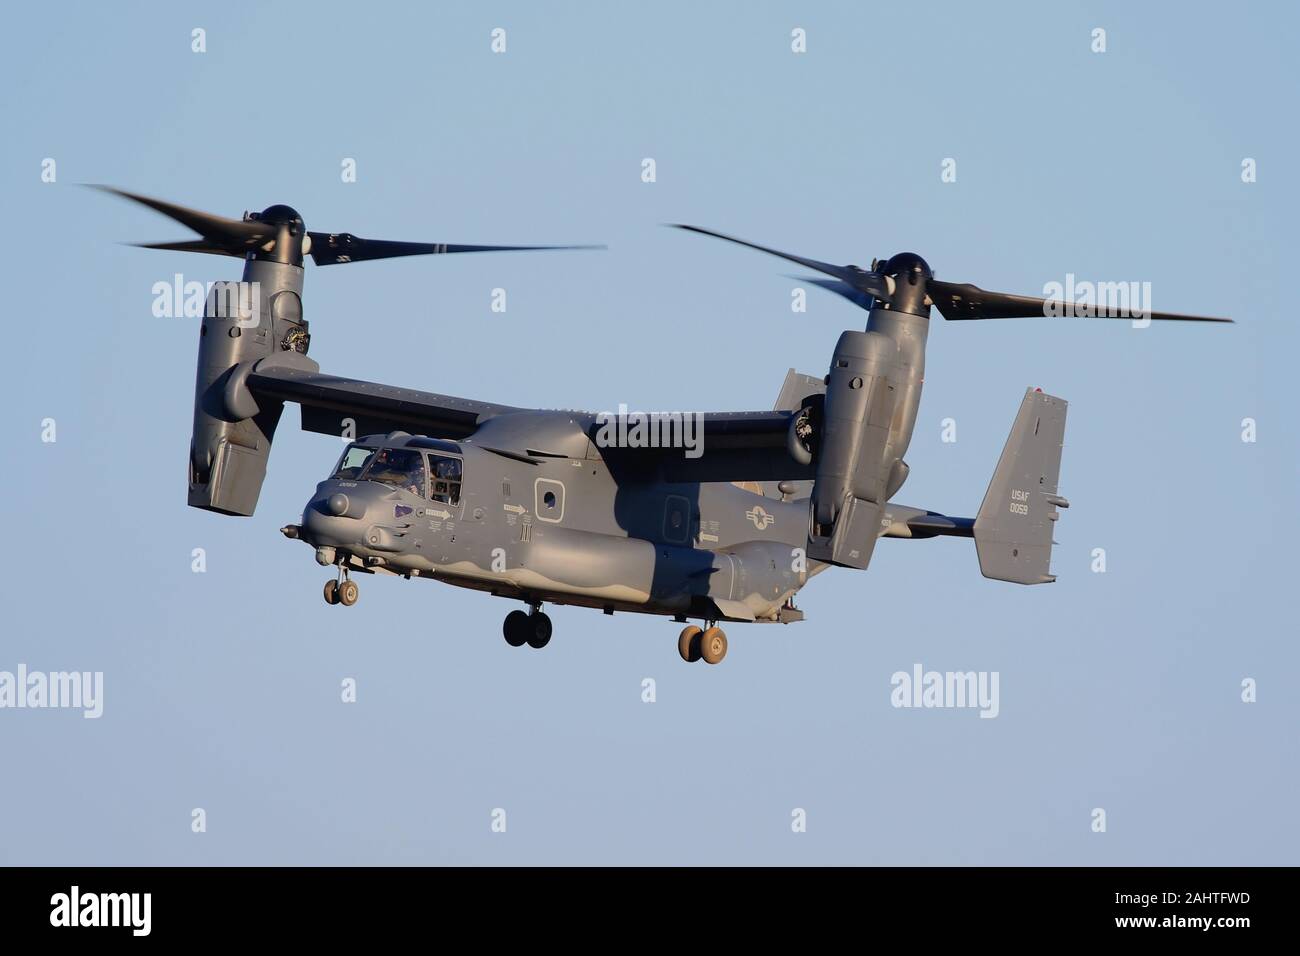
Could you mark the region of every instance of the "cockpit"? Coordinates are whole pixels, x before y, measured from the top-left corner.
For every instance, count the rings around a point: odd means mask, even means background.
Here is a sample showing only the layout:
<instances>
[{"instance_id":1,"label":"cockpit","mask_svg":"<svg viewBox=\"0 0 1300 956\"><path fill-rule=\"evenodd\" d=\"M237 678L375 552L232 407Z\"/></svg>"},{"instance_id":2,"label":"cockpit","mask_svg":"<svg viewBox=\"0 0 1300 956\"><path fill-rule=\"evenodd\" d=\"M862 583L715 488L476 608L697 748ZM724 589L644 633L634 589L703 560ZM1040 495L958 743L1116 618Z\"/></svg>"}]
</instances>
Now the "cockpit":
<instances>
[{"instance_id":1,"label":"cockpit","mask_svg":"<svg viewBox=\"0 0 1300 956\"><path fill-rule=\"evenodd\" d=\"M376 482L430 500L454 506L460 503L462 476L462 459L417 447L382 447L375 443L360 442L349 445L330 478L339 480ZM449 443L435 442L440 450L456 448ZM433 444L436 440L414 439L413 443L422 441Z\"/></svg>"}]
</instances>

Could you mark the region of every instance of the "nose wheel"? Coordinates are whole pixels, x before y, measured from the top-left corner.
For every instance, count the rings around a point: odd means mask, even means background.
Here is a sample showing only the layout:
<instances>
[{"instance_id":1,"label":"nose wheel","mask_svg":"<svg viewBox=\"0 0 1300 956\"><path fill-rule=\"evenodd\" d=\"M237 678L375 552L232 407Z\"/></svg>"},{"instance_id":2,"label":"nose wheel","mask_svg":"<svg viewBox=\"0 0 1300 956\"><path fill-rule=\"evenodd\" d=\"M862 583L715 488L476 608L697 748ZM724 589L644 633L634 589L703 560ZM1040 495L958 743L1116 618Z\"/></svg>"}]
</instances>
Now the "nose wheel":
<instances>
[{"instance_id":1,"label":"nose wheel","mask_svg":"<svg viewBox=\"0 0 1300 956\"><path fill-rule=\"evenodd\" d=\"M727 640L724 630L713 625L705 629L691 625L683 629L678 640L679 655L688 663L703 660L710 664L719 664L724 658L727 651Z\"/></svg>"},{"instance_id":2,"label":"nose wheel","mask_svg":"<svg viewBox=\"0 0 1300 956\"><path fill-rule=\"evenodd\" d=\"M359 590L358 585L345 575L341 580L330 580L325 583L323 591L323 596L326 603L332 605L340 604L346 606L353 606L359 598Z\"/></svg>"},{"instance_id":3,"label":"nose wheel","mask_svg":"<svg viewBox=\"0 0 1300 956\"><path fill-rule=\"evenodd\" d=\"M513 647L519 647L526 644L535 649L541 649L549 643L553 630L551 619L536 604L529 613L517 609L506 616L503 626L503 632L506 642Z\"/></svg>"}]
</instances>

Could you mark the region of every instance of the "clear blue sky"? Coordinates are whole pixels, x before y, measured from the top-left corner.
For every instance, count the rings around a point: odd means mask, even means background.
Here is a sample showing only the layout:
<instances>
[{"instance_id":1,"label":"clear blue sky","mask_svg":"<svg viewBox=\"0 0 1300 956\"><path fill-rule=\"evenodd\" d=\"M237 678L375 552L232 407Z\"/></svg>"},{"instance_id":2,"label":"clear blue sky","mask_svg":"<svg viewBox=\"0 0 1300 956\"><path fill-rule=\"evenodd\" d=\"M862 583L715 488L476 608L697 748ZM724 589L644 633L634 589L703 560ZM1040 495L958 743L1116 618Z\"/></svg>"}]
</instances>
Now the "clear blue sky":
<instances>
[{"instance_id":1,"label":"clear blue sky","mask_svg":"<svg viewBox=\"0 0 1300 956\"><path fill-rule=\"evenodd\" d=\"M7 351L3 381L4 624L0 668L104 671L104 715L0 710L0 863L573 863L1208 864L1297 862L1296 444L1295 406L1296 10L1281 4L1014 4L988 14L970 4L464 4L46 4L15 6L0 37ZM436 242L608 242L608 252L405 260L308 271L305 299L314 357L330 372L519 405L726 410L770 407L788 366L821 375L838 334L865 316L814 288L806 315L791 314L789 272L779 261L658 226L686 220L838 263L914 249L944 278L1029 294L1066 277L1151 281L1156 308L1236 316L1233 328L1078 321L935 323L905 503L973 515L1027 384L1070 400L1054 586L1023 589L982 579L968 541L881 542L869 572L828 571L800 595L808 621L788 628L732 625L730 656L719 668L680 662L671 621L559 608L547 650L509 649L499 632L510 603L432 583L366 579L355 609L327 608L310 549L280 537L339 453L337 443L283 422L257 516L231 520L184 506L197 323L151 317L153 282L237 277L237 261L134 250L119 243L183 238L183 228L74 183L102 181L230 215L286 201L315 229ZM1001 715L892 709L889 676L918 662L930 669L999 671ZM808 53L790 53L792 28L807 30ZM508 290L507 313L489 311L492 288ZM340 703L340 681L357 680L358 703ZM507 53L489 51L492 28L507 29ZM1241 183L1242 158L1258 161L1258 183ZM1258 703L1240 702L1242 679L1258 681ZM191 53L192 28L207 29L207 53ZM1090 52L1092 28L1107 30L1107 53ZM808 833L791 833L792 809L807 810ZM656 159L658 182L641 183L642 158ZM1258 442L1240 441L1244 417L1258 420ZM1107 573L1090 572L1093 548L1106 548ZM939 181L945 157L957 159L957 183ZM57 419L57 443L39 441L45 417ZM190 832L194 807L207 810L207 833ZM1107 833L1090 831L1094 807L1107 810ZM946 417L957 419L958 442L939 441ZM506 834L489 831L496 807L508 811ZM44 158L57 160L57 183L40 182ZM207 549L207 573L190 572L196 547ZM657 680L657 703L640 700L645 677ZM341 183L340 162L351 157L359 180Z\"/></svg>"}]
</instances>

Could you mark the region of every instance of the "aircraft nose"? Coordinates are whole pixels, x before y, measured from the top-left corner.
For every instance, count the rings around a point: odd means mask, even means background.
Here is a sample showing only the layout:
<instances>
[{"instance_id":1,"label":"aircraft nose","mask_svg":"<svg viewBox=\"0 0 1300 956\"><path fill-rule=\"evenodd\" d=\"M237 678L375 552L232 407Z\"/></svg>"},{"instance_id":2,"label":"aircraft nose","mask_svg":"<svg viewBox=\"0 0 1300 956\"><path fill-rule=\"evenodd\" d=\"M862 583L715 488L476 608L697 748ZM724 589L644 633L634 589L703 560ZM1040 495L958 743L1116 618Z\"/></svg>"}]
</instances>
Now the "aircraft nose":
<instances>
[{"instance_id":1,"label":"aircraft nose","mask_svg":"<svg viewBox=\"0 0 1300 956\"><path fill-rule=\"evenodd\" d=\"M363 518L368 504L359 496L355 496L358 500L354 501L352 497L342 492L336 492L324 499L324 508L329 514L339 517L359 518Z\"/></svg>"},{"instance_id":2,"label":"aircraft nose","mask_svg":"<svg viewBox=\"0 0 1300 956\"><path fill-rule=\"evenodd\" d=\"M318 546L352 547L362 544L369 516L376 512L384 493L383 489L357 484L341 489L335 481L321 483L303 511L303 538Z\"/></svg>"}]
</instances>

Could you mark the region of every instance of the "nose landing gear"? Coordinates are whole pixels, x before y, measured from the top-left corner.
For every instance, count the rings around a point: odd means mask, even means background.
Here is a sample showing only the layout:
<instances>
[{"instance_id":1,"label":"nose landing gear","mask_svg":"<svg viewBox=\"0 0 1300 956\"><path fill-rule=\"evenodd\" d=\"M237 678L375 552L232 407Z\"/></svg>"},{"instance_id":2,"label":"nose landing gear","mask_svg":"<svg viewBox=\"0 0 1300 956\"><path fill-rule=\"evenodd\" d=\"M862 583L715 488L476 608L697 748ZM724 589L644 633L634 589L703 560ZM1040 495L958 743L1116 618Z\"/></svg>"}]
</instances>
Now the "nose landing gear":
<instances>
[{"instance_id":1,"label":"nose landing gear","mask_svg":"<svg viewBox=\"0 0 1300 956\"><path fill-rule=\"evenodd\" d=\"M512 611L505 619L503 629L505 640L513 647L523 646L526 642L533 649L541 649L549 643L553 630L551 618L540 610L540 605L534 604L528 614L521 610Z\"/></svg>"},{"instance_id":2,"label":"nose landing gear","mask_svg":"<svg viewBox=\"0 0 1300 956\"><path fill-rule=\"evenodd\" d=\"M341 604L345 606L353 606L359 598L359 586L347 576L347 572L343 569L341 580L330 580L325 583L323 591L323 596L326 603L332 605Z\"/></svg>"}]
</instances>

